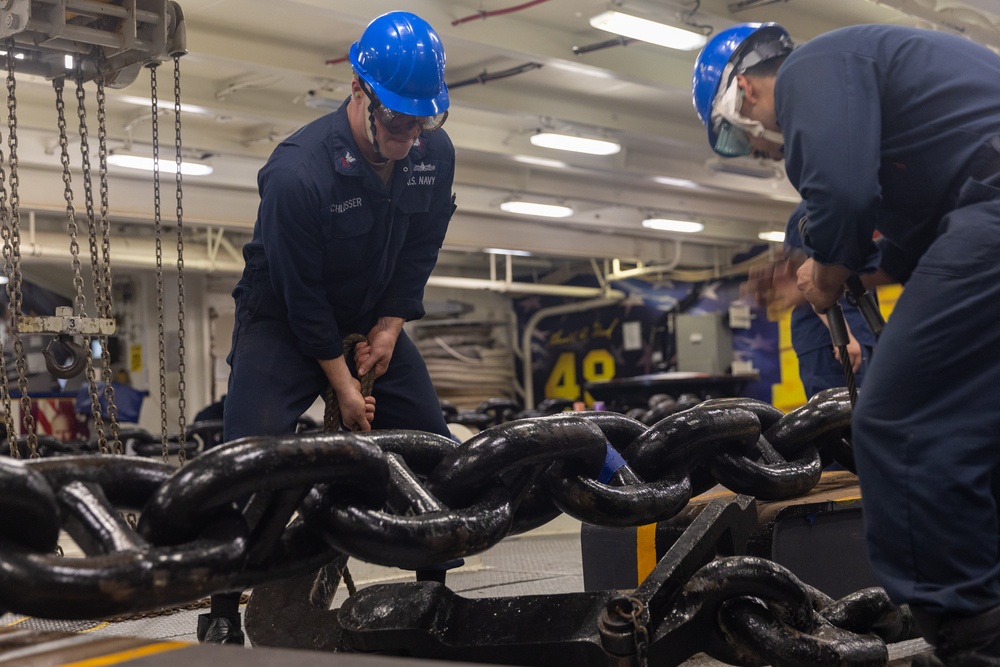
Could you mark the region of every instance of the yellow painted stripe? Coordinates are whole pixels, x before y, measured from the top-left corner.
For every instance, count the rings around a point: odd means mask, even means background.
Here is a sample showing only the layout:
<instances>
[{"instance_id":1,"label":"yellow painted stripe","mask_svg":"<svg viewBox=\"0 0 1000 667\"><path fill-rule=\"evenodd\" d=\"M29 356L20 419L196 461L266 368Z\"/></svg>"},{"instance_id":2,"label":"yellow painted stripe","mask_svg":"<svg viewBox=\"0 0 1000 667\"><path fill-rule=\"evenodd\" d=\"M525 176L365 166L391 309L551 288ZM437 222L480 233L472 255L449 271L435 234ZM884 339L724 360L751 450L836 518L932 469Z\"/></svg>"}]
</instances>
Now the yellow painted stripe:
<instances>
[{"instance_id":1,"label":"yellow painted stripe","mask_svg":"<svg viewBox=\"0 0 1000 667\"><path fill-rule=\"evenodd\" d=\"M132 649L69 663L62 663L59 667L101 667L119 664L127 661L189 646L190 644L182 642L159 642Z\"/></svg>"},{"instance_id":2,"label":"yellow painted stripe","mask_svg":"<svg viewBox=\"0 0 1000 667\"><path fill-rule=\"evenodd\" d=\"M33 617L27 616L21 618L6 625L5 627L11 627L26 621L32 618Z\"/></svg>"},{"instance_id":3,"label":"yellow painted stripe","mask_svg":"<svg viewBox=\"0 0 1000 667\"><path fill-rule=\"evenodd\" d=\"M638 583L641 584L644 580L652 571L657 564L656 551L656 523L639 526L636 531L636 550Z\"/></svg>"},{"instance_id":4,"label":"yellow painted stripe","mask_svg":"<svg viewBox=\"0 0 1000 667\"><path fill-rule=\"evenodd\" d=\"M102 622L92 627L78 632L85 633L90 632L110 626L112 624L109 622Z\"/></svg>"}]
</instances>

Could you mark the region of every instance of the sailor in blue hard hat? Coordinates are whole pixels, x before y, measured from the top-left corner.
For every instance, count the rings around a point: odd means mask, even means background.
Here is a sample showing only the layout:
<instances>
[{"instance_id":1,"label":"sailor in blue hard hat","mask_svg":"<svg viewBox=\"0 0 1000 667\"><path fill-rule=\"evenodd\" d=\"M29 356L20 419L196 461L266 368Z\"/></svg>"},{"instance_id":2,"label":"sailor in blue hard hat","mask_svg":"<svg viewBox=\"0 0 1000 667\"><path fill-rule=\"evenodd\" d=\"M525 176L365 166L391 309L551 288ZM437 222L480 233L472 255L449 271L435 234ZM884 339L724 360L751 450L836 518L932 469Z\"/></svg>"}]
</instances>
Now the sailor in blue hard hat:
<instances>
[{"instance_id":1,"label":"sailor in blue hard hat","mask_svg":"<svg viewBox=\"0 0 1000 667\"><path fill-rule=\"evenodd\" d=\"M749 23L735 26L719 32L704 48L698 56L693 76L693 99L697 113L708 131L709 145L724 158L754 154L781 160L783 139L774 117L773 94L767 95L758 87L774 80L766 78L748 78L747 73L779 65L792 50L794 45L787 31L775 23Z\"/></svg>"},{"instance_id":2,"label":"sailor in blue hard hat","mask_svg":"<svg viewBox=\"0 0 1000 667\"><path fill-rule=\"evenodd\" d=\"M367 28L359 40L351 46L348 56L356 74L352 85L353 103L349 109L352 127L356 134L362 133L365 138L358 143L364 152L370 143L373 162L398 159L406 154L419 134L440 128L447 118L449 103L448 90L444 80L445 53L438 35L428 23L414 14L397 10L376 18Z\"/></svg>"},{"instance_id":3,"label":"sailor in blue hard hat","mask_svg":"<svg viewBox=\"0 0 1000 667\"><path fill-rule=\"evenodd\" d=\"M424 316L423 293L453 214L454 146L442 127L450 102L445 81L445 53L439 36L427 22L411 12L394 11L375 18L350 50L351 94L337 110L307 124L278 145L258 175L260 202L252 239L244 246L245 270L234 291L235 324L229 361L231 369L224 411L224 441L294 433L300 416L332 388L343 429L408 429L451 437L424 361L402 324ZM213 595L211 612L199 618L198 639L204 642L242 644L245 638L240 627L239 591ZM371 396L363 396L356 377L375 376ZM343 343L353 333L365 338L351 349Z\"/></svg>"},{"instance_id":4,"label":"sailor in blue hard hat","mask_svg":"<svg viewBox=\"0 0 1000 667\"><path fill-rule=\"evenodd\" d=\"M710 146L719 154L784 158L786 176L807 204L800 235L808 258L796 271L797 287L818 314L826 311L843 296L845 280L855 275L868 287L887 282L906 284L880 338L851 418L853 450L862 496L868 555L877 578L895 603L908 605L922 635L934 648L934 656L917 656L912 665L923 667L987 667L1000 665L1000 412L997 408L1000 375L1000 131L1000 55L966 37L900 25L851 25L819 35L792 50L785 30L773 24L744 24L720 33L700 55L693 76L694 105L707 129Z\"/></svg>"}]
</instances>

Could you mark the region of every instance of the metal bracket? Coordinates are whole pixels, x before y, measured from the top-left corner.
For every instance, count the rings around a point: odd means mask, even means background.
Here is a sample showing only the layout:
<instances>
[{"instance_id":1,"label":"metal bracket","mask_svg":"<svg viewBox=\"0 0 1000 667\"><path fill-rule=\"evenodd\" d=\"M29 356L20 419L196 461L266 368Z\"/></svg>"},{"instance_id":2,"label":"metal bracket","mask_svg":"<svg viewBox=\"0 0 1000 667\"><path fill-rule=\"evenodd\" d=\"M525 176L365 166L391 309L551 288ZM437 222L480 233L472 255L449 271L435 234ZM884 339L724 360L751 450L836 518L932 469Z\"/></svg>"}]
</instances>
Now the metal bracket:
<instances>
[{"instance_id":1,"label":"metal bracket","mask_svg":"<svg viewBox=\"0 0 1000 667\"><path fill-rule=\"evenodd\" d=\"M56 307L54 316L28 317L17 318L17 327L19 332L26 333L60 334L73 335L113 335L116 331L116 321L112 318L95 318L74 316L72 307Z\"/></svg>"},{"instance_id":2,"label":"metal bracket","mask_svg":"<svg viewBox=\"0 0 1000 667\"><path fill-rule=\"evenodd\" d=\"M51 79L67 74L66 55L73 56L82 67L84 79L91 80L97 76L97 56L102 55L105 85L121 89L134 81L141 67L186 52L186 32L180 7L171 0L123 0L119 3L102 0L7 0L0 5L0 40L15 39L17 70ZM4 64L8 55L4 52L0 59Z\"/></svg>"}]
</instances>

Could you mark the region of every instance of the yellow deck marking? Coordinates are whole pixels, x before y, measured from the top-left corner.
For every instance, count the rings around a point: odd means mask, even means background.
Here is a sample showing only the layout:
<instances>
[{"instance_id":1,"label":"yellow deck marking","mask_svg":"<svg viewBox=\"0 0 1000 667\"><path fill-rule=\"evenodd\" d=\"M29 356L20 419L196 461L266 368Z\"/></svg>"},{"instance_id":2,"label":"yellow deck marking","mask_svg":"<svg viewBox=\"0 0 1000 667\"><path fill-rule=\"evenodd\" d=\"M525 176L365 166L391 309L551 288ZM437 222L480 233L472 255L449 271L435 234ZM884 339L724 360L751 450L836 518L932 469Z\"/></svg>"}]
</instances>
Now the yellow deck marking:
<instances>
[{"instance_id":1,"label":"yellow deck marking","mask_svg":"<svg viewBox=\"0 0 1000 667\"><path fill-rule=\"evenodd\" d=\"M131 660L185 647L191 645L183 642L159 642L132 649L74 662L64 663L59 667L102 667L119 664Z\"/></svg>"},{"instance_id":2,"label":"yellow deck marking","mask_svg":"<svg viewBox=\"0 0 1000 667\"><path fill-rule=\"evenodd\" d=\"M112 624L109 622L102 622L92 627L78 632L85 633L90 632L110 626Z\"/></svg>"},{"instance_id":3,"label":"yellow deck marking","mask_svg":"<svg viewBox=\"0 0 1000 667\"><path fill-rule=\"evenodd\" d=\"M644 580L652 571L657 564L656 549L656 530L657 524L653 523L637 527L636 534L637 582L641 584Z\"/></svg>"}]
</instances>

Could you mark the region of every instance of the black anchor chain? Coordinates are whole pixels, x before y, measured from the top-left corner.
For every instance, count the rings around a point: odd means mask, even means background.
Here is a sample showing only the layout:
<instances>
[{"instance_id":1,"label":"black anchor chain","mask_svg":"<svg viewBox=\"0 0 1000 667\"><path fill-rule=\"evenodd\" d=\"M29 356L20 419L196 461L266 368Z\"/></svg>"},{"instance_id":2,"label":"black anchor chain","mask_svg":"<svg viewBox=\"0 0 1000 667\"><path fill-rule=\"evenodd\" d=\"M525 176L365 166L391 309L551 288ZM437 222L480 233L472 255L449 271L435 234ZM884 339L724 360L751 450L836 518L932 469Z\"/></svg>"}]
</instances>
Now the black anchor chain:
<instances>
[{"instance_id":1,"label":"black anchor chain","mask_svg":"<svg viewBox=\"0 0 1000 667\"><path fill-rule=\"evenodd\" d=\"M0 609L49 618L100 618L186 603L214 592L251 588L260 583L308 575L345 554L371 563L415 569L482 552L509 535L541 525L564 512L591 524L614 526L641 525L670 519L683 509L691 497L720 482L735 492L767 499L791 498L808 492L819 479L824 456L849 454L850 401L845 389L823 391L804 406L787 414L754 399L714 399L665 418L650 427L620 414L608 412L567 413L508 422L485 430L461 445L436 434L402 430L361 433L309 433L279 437L251 437L210 449L179 469L140 458L120 456L65 456L27 461L0 459L0 512L23 518L0 526ZM60 527L70 533L86 555L66 560L54 555ZM135 531L120 517L122 509L142 512ZM600 481L606 461L618 461L617 469ZM241 513L235 502L249 496L251 500ZM650 656L658 642L650 638Z\"/></svg>"},{"instance_id":2,"label":"black anchor chain","mask_svg":"<svg viewBox=\"0 0 1000 667\"><path fill-rule=\"evenodd\" d=\"M887 664L887 643L916 637L909 609L893 606L882 589L865 589L836 601L808 586L783 567L768 560L747 556L715 557L719 547L732 549L747 539L757 521L754 499L740 494L732 499L718 498L707 505L636 590L469 599L433 582L371 585L348 598L339 609L328 611L329 589L324 599L306 601L309 580L303 577L292 584L299 589L297 604L270 608L266 624L255 619L256 589L247 608L247 628L256 644L410 655L426 659L474 661L518 665L584 664L611 667L657 665L661 667L679 665L700 652L731 664L782 667L873 667ZM263 591L269 598L289 602L285 591ZM272 612L278 608L291 610L289 616Z\"/></svg>"},{"instance_id":3,"label":"black anchor chain","mask_svg":"<svg viewBox=\"0 0 1000 667\"><path fill-rule=\"evenodd\" d=\"M691 656L691 642L683 639L693 634L703 639L697 649L725 663L741 665L809 665L813 667L885 665L888 657L886 644L914 637L915 631L910 610L893 606L882 589L876 588L862 590L836 601L803 583L784 567L763 558L740 556L716 559L698 570L685 585L663 622L658 626L649 650L650 662L654 664L676 664Z\"/></svg>"}]
</instances>

